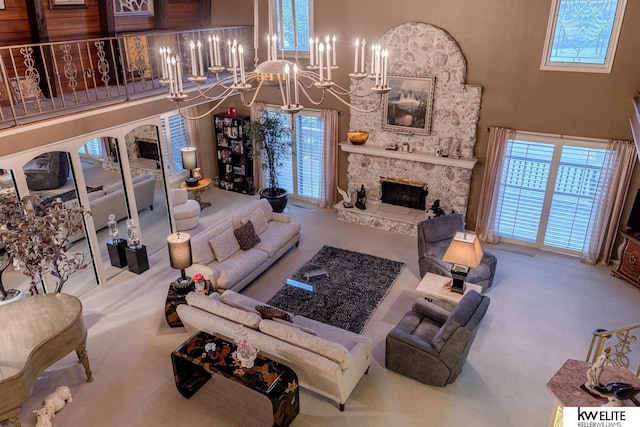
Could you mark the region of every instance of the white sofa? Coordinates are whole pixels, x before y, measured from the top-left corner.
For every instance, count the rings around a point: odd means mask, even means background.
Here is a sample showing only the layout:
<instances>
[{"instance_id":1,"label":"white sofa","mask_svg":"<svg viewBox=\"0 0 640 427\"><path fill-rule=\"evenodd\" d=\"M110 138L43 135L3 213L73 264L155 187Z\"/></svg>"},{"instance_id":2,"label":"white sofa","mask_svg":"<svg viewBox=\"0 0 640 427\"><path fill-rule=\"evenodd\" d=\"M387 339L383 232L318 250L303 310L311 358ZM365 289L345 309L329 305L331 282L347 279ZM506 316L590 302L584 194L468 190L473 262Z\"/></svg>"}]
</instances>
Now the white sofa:
<instances>
[{"instance_id":1,"label":"white sofa","mask_svg":"<svg viewBox=\"0 0 640 427\"><path fill-rule=\"evenodd\" d=\"M228 289L239 291L250 283L292 247L299 243L301 225L290 221L290 217L285 214L273 212L271 206L266 199L256 199L237 210L227 218L199 233L191 239L193 263L186 271L189 276L200 273L210 280L214 288L222 291ZM247 250L241 249L233 231L250 220L260 240L255 246Z\"/></svg>"},{"instance_id":2,"label":"white sofa","mask_svg":"<svg viewBox=\"0 0 640 427\"><path fill-rule=\"evenodd\" d=\"M187 295L187 304L177 306L177 313L190 334L203 331L233 342L239 324L243 324L248 332L249 342L257 348L261 354L288 366L296 372L301 386L338 402L340 410L344 410L344 404L359 381L369 368L372 355L372 339L298 315L291 314L291 322L263 319L255 307L266 304L229 290L220 295L216 293L207 296L193 292Z\"/></svg>"}]
</instances>

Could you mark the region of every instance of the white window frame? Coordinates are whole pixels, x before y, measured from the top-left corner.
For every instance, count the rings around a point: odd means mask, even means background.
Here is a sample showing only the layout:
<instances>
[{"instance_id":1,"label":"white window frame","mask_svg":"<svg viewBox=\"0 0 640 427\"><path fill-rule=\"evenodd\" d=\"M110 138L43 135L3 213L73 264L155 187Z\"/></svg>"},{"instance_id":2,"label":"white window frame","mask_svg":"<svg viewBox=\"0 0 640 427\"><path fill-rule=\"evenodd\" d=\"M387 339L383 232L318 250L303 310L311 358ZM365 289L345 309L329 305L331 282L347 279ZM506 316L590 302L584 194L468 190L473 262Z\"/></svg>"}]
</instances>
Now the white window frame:
<instances>
[{"instance_id":1,"label":"white window frame","mask_svg":"<svg viewBox=\"0 0 640 427\"><path fill-rule=\"evenodd\" d=\"M288 194L290 198L296 199L308 202L317 202L318 198L311 198L299 194L298 175L298 137L295 125L291 135L292 141L291 168L292 176L293 193ZM269 105L264 108L264 112L271 112L285 115L285 117L291 125L291 120L296 120L296 116L290 117L286 117L286 114L282 112L280 107L273 105ZM321 118L321 111L314 109L304 109L303 111L298 113L298 114L316 118ZM322 170L323 175L326 171Z\"/></svg>"},{"instance_id":2,"label":"white window frame","mask_svg":"<svg viewBox=\"0 0 640 427\"><path fill-rule=\"evenodd\" d=\"M269 34L274 34L278 36L278 47L280 43L280 29L276 20L276 12L279 2L282 1L283 7L291 2L293 0L269 0ZM314 34L314 0L308 0L309 16L309 34L307 34L307 39ZM303 54L298 56L307 57L309 54L309 50L300 50L298 47L298 50L284 50L284 56L290 58L295 57L296 53ZM282 51L278 50L279 54L278 57L282 56Z\"/></svg>"},{"instance_id":3,"label":"white window frame","mask_svg":"<svg viewBox=\"0 0 640 427\"><path fill-rule=\"evenodd\" d=\"M552 5L549 18L541 65L540 69L547 71L560 71L579 72L602 73L611 73L626 8L627 0L618 0L618 4L604 64L570 63L552 62L550 58L554 36L556 28L556 22L560 4L564 0L552 0Z\"/></svg>"},{"instance_id":4,"label":"white window frame","mask_svg":"<svg viewBox=\"0 0 640 427\"><path fill-rule=\"evenodd\" d=\"M548 134L521 131L517 131L513 140L518 140L536 143L545 143L554 145L554 151L547 183L537 236L535 241L531 242L521 240L504 236L499 236L499 241L524 246L536 248L542 250L560 253L575 256L579 256L581 252L547 245L544 243L549 219L554 192L553 190L555 185L563 148L566 145L597 149L606 149L608 141L601 139ZM500 179L503 179L502 174Z\"/></svg>"}]
</instances>

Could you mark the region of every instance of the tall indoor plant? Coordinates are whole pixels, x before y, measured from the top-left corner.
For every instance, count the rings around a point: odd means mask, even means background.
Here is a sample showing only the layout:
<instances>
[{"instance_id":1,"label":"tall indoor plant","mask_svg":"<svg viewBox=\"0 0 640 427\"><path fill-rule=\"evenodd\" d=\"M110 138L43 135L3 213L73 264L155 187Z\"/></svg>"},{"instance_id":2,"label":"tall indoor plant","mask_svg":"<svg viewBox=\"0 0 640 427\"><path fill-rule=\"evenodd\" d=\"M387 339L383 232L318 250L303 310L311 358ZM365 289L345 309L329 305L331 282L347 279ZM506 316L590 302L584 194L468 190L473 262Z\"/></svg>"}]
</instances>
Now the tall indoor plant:
<instances>
[{"instance_id":1,"label":"tall indoor plant","mask_svg":"<svg viewBox=\"0 0 640 427\"><path fill-rule=\"evenodd\" d=\"M249 123L247 129L248 136L250 137L249 154L252 159L260 161L261 168L267 170L268 180L268 187L262 189L259 193L261 198L267 198L275 212L283 212L288 200L287 190L279 187L278 180L279 169L285 166L292 154L292 141L287 121L281 114L265 112L260 119Z\"/></svg>"},{"instance_id":2,"label":"tall indoor plant","mask_svg":"<svg viewBox=\"0 0 640 427\"><path fill-rule=\"evenodd\" d=\"M0 195L0 241L15 263L30 279L32 293L36 292L36 286L43 281L47 273L56 280L55 292L61 292L63 286L72 274L88 266L89 257L82 252L72 253L67 252L69 237L83 229L83 216L89 213L83 208L67 204L60 199L41 200L36 197L29 196L19 199L14 193Z\"/></svg>"}]
</instances>

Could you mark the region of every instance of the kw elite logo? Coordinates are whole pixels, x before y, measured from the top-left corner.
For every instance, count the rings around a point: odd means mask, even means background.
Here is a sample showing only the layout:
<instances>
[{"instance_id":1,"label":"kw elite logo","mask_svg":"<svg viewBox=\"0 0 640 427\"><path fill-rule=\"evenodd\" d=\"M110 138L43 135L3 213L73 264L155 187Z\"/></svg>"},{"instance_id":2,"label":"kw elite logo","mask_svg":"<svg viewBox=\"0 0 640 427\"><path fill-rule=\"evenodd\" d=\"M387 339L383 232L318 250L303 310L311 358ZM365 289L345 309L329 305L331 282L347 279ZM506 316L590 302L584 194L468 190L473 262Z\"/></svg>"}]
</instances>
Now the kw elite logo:
<instances>
[{"instance_id":1,"label":"kw elite logo","mask_svg":"<svg viewBox=\"0 0 640 427\"><path fill-rule=\"evenodd\" d=\"M563 427L628 427L640 425L640 407L565 407L563 413Z\"/></svg>"}]
</instances>

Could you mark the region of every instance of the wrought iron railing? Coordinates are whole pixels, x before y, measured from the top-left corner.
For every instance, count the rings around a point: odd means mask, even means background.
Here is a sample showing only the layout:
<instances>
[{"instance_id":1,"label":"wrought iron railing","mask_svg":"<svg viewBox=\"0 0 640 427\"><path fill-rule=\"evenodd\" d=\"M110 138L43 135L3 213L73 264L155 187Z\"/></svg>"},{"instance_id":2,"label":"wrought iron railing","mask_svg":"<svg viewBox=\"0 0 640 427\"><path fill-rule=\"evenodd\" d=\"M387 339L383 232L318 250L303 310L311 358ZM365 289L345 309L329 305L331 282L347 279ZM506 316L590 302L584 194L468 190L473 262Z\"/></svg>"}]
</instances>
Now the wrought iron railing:
<instances>
[{"instance_id":1,"label":"wrought iron railing","mask_svg":"<svg viewBox=\"0 0 640 427\"><path fill-rule=\"evenodd\" d=\"M635 372L636 376L640 376L640 349L635 330L640 328L640 323L634 325L612 330L598 329L594 330L586 361L593 363L603 351L607 347L611 347L610 355L607 363L612 366L627 368ZM632 355L631 353L635 348L636 352Z\"/></svg>"},{"instance_id":2,"label":"wrought iron railing","mask_svg":"<svg viewBox=\"0 0 640 427\"><path fill-rule=\"evenodd\" d=\"M253 32L251 26L235 26L201 29L192 31L136 33L113 37L0 47L0 128L5 128L116 103L122 103L163 93L166 89L161 86L162 68L160 47L168 47L182 58L183 76L189 76L191 69L190 41L200 39L204 46L203 52L205 64L211 63L207 46L209 36L217 35L226 49L228 40L236 40L245 46L245 54L253 56ZM184 77L184 86L189 88L190 82Z\"/></svg>"}]
</instances>

